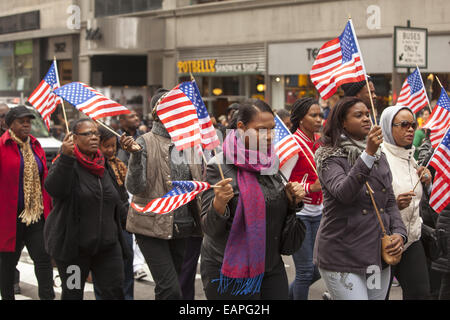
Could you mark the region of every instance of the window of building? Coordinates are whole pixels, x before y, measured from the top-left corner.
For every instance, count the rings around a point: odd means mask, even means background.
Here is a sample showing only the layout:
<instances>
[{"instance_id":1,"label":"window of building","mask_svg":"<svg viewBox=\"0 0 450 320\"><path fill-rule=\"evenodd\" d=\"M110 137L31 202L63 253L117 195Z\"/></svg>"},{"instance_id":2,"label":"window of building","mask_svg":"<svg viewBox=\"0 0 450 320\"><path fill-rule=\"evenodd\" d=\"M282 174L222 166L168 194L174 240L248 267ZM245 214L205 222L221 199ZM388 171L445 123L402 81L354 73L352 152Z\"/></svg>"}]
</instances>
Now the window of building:
<instances>
[{"instance_id":1,"label":"window of building","mask_svg":"<svg viewBox=\"0 0 450 320\"><path fill-rule=\"evenodd\" d=\"M109 16L150 10L162 9L162 0L95 0L95 16L98 17Z\"/></svg>"}]
</instances>

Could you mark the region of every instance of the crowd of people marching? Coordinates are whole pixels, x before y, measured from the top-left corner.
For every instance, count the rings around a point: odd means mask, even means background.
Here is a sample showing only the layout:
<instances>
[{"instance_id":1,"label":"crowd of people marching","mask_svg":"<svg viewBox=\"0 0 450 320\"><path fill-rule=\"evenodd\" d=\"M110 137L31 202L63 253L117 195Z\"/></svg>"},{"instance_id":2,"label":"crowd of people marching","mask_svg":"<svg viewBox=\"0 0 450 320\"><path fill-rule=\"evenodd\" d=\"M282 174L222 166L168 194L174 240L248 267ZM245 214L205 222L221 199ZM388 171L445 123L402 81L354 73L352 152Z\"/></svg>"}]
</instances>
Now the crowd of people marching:
<instances>
[{"instance_id":1,"label":"crowd of people marching","mask_svg":"<svg viewBox=\"0 0 450 320\"><path fill-rule=\"evenodd\" d=\"M206 299L282 299L307 300L311 284L322 277L327 289L326 296L334 300L389 300L389 291L395 277L401 287L404 299L450 299L450 236L450 210L448 206L438 215L428 204L435 170L426 166L433 152L427 130L420 128L414 113L406 107L392 105L376 115L371 114L370 99L377 100L373 83L364 81L342 85L344 94L325 117L318 100L303 97L294 103L290 111L281 110L275 113L267 103L254 99L230 105L225 116L213 121L215 128L224 138L219 150L207 162L195 163L173 159L192 159L193 148L177 152L168 132L156 113L156 107L166 90L160 89L152 98L153 121L150 128L142 126L135 112L120 116L119 137L86 117L72 122L70 133L64 135L61 150L49 169L42 146L30 133L31 121L35 116L24 105L8 110L7 106L0 106L1 134L0 147L0 286L2 299L14 299L16 266L25 245L34 264L40 300L54 299L53 266L57 267L62 285L62 299L83 299L85 282L91 272L97 299L133 299L134 279L133 258L139 248L155 281L155 299L194 299L195 278L198 261ZM143 213L130 206L130 201L142 207L171 190L170 181L206 181L213 186L190 202L167 214ZM278 159L273 150L273 133L276 113L284 122L303 149L287 178L277 169ZM281 254L292 255L296 271L294 282L289 284ZM442 230L437 252L429 233ZM73 285L71 278L75 269L80 273L79 285ZM286 237L299 230L294 243L288 244ZM378 281L371 285L369 280L375 269ZM386 247L382 243L383 235L390 239ZM257 145L249 143L256 136Z\"/></svg>"}]
</instances>

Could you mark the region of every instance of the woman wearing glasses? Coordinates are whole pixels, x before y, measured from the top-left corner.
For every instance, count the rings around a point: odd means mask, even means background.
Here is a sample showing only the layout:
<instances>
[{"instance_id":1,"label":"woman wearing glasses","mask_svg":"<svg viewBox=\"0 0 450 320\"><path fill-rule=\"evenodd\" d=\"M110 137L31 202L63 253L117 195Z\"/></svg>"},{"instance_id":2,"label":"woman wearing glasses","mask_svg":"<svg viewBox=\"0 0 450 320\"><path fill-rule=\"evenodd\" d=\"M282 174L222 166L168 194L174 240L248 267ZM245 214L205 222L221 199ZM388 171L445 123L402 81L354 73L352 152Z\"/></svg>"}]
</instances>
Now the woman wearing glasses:
<instances>
[{"instance_id":1,"label":"woman wearing glasses","mask_svg":"<svg viewBox=\"0 0 450 320\"><path fill-rule=\"evenodd\" d=\"M92 271L102 300L124 299L123 286L124 279L123 256L129 257L130 253L123 238L120 217L124 208L120 200L120 196L113 183L115 178L108 169L108 164L99 149L100 139L100 134L96 125L92 120L85 118L76 121L73 126L72 133L68 134L62 143L62 152L52 166L45 184L46 189L53 199L54 207L45 225L44 234L46 249L55 260L57 265L62 284L62 299L83 299L84 284L89 272Z\"/></svg>"},{"instance_id":2,"label":"woman wearing glasses","mask_svg":"<svg viewBox=\"0 0 450 320\"><path fill-rule=\"evenodd\" d=\"M419 167L414 157L415 149L413 145L414 133L417 126L413 113L409 108L401 106L387 107L383 112L380 120L384 139L381 147L388 161L393 176L392 185L403 222L407 230L408 241L405 245L401 261L393 269L392 275L398 279L403 291L403 299L428 299L430 290L425 252L420 240L422 220L419 213L419 205L423 192L429 192L431 183L431 172L424 167Z\"/></svg>"}]
</instances>

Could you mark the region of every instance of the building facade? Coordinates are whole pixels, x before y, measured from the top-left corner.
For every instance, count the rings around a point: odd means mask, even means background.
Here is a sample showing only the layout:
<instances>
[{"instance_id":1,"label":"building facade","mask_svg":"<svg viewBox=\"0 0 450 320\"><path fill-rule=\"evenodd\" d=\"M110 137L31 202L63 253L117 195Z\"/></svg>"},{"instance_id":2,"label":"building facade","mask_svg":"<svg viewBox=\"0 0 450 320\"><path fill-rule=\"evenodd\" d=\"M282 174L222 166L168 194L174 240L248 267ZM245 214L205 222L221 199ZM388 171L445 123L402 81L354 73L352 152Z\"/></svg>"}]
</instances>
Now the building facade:
<instances>
[{"instance_id":1,"label":"building facade","mask_svg":"<svg viewBox=\"0 0 450 320\"><path fill-rule=\"evenodd\" d=\"M71 56L64 59L72 61L72 80L79 80L101 89L105 94L146 114L150 112L148 104L152 94L159 87L171 88L181 81L195 78L211 113L217 116L223 114L228 104L250 97L263 98L276 109L288 107L297 99L304 96L318 96L309 78L309 72L319 49L325 42L340 35L350 15L360 44L367 73L373 77L381 105L393 104L408 70L394 67L394 26L406 26L409 20L411 27L428 28L427 67L421 68L431 99L436 99L439 93L438 83L427 80L429 73L437 74L444 86L448 86L450 76L450 18L450 2L445 0L229 0L222 1L206 0L124 0L28 1L22 0L15 3L37 3L41 5L12 8L5 4L0 5L3 16L40 10L40 28L32 31L20 31L4 34L0 33L0 93L22 89L21 70L17 70L17 61L30 58L34 63L28 70L31 87L36 86L55 45L64 39L72 41ZM69 29L67 21L76 17L76 12L68 10L69 6L79 6L79 28ZM33 52L30 56L30 44L19 42L31 39ZM61 16L47 21L47 16ZM13 57L14 64L3 57ZM40 58L34 55L37 50Z\"/></svg>"}]
</instances>

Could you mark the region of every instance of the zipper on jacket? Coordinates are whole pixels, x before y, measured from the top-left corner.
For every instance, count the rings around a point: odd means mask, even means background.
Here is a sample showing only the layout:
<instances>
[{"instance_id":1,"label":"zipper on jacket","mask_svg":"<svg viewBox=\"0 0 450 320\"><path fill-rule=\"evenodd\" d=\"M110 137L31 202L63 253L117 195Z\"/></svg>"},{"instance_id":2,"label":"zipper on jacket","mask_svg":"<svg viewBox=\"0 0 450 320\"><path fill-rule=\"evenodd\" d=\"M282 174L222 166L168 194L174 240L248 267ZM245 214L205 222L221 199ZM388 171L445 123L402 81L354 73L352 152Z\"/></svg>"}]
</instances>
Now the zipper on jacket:
<instances>
[{"instance_id":1,"label":"zipper on jacket","mask_svg":"<svg viewBox=\"0 0 450 320\"><path fill-rule=\"evenodd\" d=\"M103 189L102 185L101 180L100 178L97 178L99 184L100 190L100 205L99 218L98 235L99 235L94 253L96 253L98 250L100 244L101 238L102 224L102 220L103 202Z\"/></svg>"}]
</instances>

